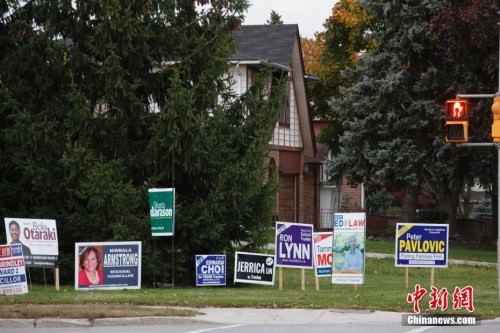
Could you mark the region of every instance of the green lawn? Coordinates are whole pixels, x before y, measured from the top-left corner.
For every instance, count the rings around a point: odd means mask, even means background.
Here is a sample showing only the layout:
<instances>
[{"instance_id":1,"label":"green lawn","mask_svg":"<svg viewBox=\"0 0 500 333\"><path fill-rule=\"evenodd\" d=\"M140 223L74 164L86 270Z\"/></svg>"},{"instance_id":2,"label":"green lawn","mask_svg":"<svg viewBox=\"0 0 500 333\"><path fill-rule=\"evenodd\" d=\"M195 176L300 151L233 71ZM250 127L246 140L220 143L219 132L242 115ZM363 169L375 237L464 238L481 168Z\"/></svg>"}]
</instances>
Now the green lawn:
<instances>
[{"instance_id":1,"label":"green lawn","mask_svg":"<svg viewBox=\"0 0 500 333\"><path fill-rule=\"evenodd\" d=\"M219 287L203 287L109 291L75 291L72 286L62 286L60 291L55 291L52 287L36 286L27 294L0 297L0 317L32 317L48 316L77 317L112 316L116 313L123 313L118 308L127 306L127 315L145 316L143 305L210 307L302 308L322 308L379 310L405 312L412 312L413 305L407 302L407 296L415 291L416 283L428 291L420 303L421 311L429 313L468 314L467 309L453 310L453 292L455 288L473 287L474 315L480 318L500 317L500 305L498 293L496 268L464 265L451 265L447 268L435 269L434 286L440 290L444 288L448 291L448 309L443 312L441 308L430 309L430 268L410 268L408 289L405 285L405 268L395 268L393 259L378 259L366 258L365 284L356 288L352 285L332 285L329 278L319 278L319 292L315 287L314 270L305 270L305 291L301 287L301 269L283 268L283 290L278 289L278 268L274 286L264 286L239 283L235 286ZM181 315L174 313L156 313L151 310L150 315ZM92 304L97 306L81 307L86 304Z\"/></svg>"},{"instance_id":2,"label":"green lawn","mask_svg":"<svg viewBox=\"0 0 500 333\"><path fill-rule=\"evenodd\" d=\"M279 291L278 270L276 270L274 286L264 286L239 283L235 286L217 287L178 287L166 289L150 289L111 291L75 291L73 286L62 286L58 292L51 286L34 285L28 294L7 296L0 297L0 318L29 318L54 316L72 318L136 316L191 316L193 312L158 308L146 310L143 306L240 307L275 308L322 308L379 310L405 312L412 312L413 304L407 302L407 296L414 292L417 284L426 289L427 293L420 302L421 311L436 314L468 314L467 309L453 310L453 293L456 287L461 289L471 285L473 289L474 315L480 318L500 317L500 307L496 267L449 264L448 268L435 269L433 286L441 290L446 289L448 293L448 310L430 309L429 305L431 288L431 268L409 268L408 289L405 284L405 268L395 268L393 259L366 258L365 284L360 286L331 284L330 278L319 278L319 291L315 287L314 270L305 270L305 291L301 287L301 269L283 268L283 289ZM450 242L450 258L492 262L496 262L496 250L492 247L474 247L464 243ZM367 239L366 252L394 253L394 243L390 241ZM91 304L96 306L81 306Z\"/></svg>"}]
</instances>

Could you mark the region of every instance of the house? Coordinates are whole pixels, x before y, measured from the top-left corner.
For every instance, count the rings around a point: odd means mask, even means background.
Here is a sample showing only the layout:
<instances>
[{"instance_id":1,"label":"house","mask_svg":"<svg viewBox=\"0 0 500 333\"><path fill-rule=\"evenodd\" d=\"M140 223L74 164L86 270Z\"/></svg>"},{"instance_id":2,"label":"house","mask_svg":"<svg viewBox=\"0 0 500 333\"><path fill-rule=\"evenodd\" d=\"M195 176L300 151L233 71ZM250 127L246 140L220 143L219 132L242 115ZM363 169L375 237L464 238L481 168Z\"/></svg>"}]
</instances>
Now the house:
<instances>
[{"instance_id":1,"label":"house","mask_svg":"<svg viewBox=\"0 0 500 333\"><path fill-rule=\"evenodd\" d=\"M302 55L298 25L294 24L284 24L280 25L244 25L232 35L237 45L237 50L230 60L232 76L235 82L233 89L239 94L246 92L252 84L256 72L263 66L271 66L277 72L288 75L288 106L282 109L270 143L271 155L269 162L270 175L279 179L279 192L276 199L276 209L274 220L313 224L316 229L330 229L333 221L333 213L341 211L364 211L364 186L351 187L345 182L340 186L328 184L324 166L325 161L332 158L331 153L327 146L317 143L315 138L328 123L320 121L313 121L310 112L306 81L309 76L305 73Z\"/></svg>"},{"instance_id":2,"label":"house","mask_svg":"<svg viewBox=\"0 0 500 333\"><path fill-rule=\"evenodd\" d=\"M364 185L350 186L344 178L342 184L338 185L329 182L329 178L327 174L325 165L326 161L330 160L334 158L331 151L326 144L317 143L317 153L315 159L307 159L305 163L312 164L318 164L320 168L319 193L320 200L318 213L319 217L318 229L332 229L333 216L337 212L357 212L365 210L365 200ZM323 129L329 125L329 121L313 120L313 126L316 138Z\"/></svg>"},{"instance_id":3,"label":"house","mask_svg":"<svg viewBox=\"0 0 500 333\"><path fill-rule=\"evenodd\" d=\"M318 226L320 163L307 164L306 161L312 161L316 155L316 145L309 105L304 67L302 55L298 25L294 24L283 24L281 25L243 25L231 35L237 44L237 51L230 60L232 76L235 82L233 89L238 93L243 94L252 84L254 76L260 67L267 65L287 77L287 88L288 96L287 107L282 108L279 119L276 124L273 137L269 143L271 150L269 161L270 176L279 178L279 192L276 199L276 210L274 220L291 222L310 223Z\"/></svg>"}]
</instances>

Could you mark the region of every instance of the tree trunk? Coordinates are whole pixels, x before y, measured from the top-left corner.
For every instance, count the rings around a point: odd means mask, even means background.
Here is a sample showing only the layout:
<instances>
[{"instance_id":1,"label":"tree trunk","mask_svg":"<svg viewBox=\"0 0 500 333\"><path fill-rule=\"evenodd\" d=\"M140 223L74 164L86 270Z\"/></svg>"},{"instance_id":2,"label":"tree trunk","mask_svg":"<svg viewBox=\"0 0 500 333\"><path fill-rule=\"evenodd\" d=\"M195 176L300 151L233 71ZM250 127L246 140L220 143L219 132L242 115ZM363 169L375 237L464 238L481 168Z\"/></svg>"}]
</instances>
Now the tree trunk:
<instances>
[{"instance_id":1,"label":"tree trunk","mask_svg":"<svg viewBox=\"0 0 500 333\"><path fill-rule=\"evenodd\" d=\"M401 222L416 222L416 213L418 201L418 197L420 186L416 185L406 184L402 206L401 215Z\"/></svg>"},{"instance_id":2,"label":"tree trunk","mask_svg":"<svg viewBox=\"0 0 500 333\"><path fill-rule=\"evenodd\" d=\"M455 199L450 196L444 196L441 200L440 204L441 204L442 209L447 213L447 218L446 222L449 226L449 235L452 236L456 234L456 222L457 214L458 198Z\"/></svg>"}]
</instances>

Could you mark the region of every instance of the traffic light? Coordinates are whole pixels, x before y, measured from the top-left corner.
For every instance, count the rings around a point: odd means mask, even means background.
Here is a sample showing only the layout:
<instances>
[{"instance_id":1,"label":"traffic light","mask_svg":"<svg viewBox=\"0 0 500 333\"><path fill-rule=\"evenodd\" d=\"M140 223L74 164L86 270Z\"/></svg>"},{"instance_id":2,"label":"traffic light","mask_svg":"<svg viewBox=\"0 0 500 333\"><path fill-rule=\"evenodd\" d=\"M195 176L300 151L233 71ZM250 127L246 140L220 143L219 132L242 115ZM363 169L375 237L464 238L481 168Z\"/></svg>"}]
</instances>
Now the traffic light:
<instances>
[{"instance_id":1,"label":"traffic light","mask_svg":"<svg viewBox=\"0 0 500 333\"><path fill-rule=\"evenodd\" d=\"M500 142L500 97L494 97L494 102L491 108L493 115L493 120L491 134L494 143L495 142Z\"/></svg>"},{"instance_id":2,"label":"traffic light","mask_svg":"<svg viewBox=\"0 0 500 333\"><path fill-rule=\"evenodd\" d=\"M468 142L468 100L447 100L446 103L446 123L445 127L446 131L445 141L448 143L463 143ZM499 122L498 127L499 139L500 141L500 113L499 115Z\"/></svg>"}]
</instances>

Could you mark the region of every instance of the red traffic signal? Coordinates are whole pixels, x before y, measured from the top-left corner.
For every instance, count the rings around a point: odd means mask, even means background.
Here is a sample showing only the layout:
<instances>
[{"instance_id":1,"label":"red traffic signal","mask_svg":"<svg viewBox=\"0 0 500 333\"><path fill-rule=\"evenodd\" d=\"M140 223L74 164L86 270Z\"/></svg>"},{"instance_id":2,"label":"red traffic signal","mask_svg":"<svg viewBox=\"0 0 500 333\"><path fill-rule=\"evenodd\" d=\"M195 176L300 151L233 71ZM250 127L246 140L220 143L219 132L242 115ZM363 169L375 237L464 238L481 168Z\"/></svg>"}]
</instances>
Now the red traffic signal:
<instances>
[{"instance_id":1,"label":"red traffic signal","mask_svg":"<svg viewBox=\"0 0 500 333\"><path fill-rule=\"evenodd\" d=\"M445 141L448 143L463 143L468 142L468 100L447 100L446 103L446 107L445 114L446 112L445 137Z\"/></svg>"},{"instance_id":2,"label":"red traffic signal","mask_svg":"<svg viewBox=\"0 0 500 333\"><path fill-rule=\"evenodd\" d=\"M468 101L466 100L447 100L446 103L446 120L452 120L456 121L461 120L467 120L468 116Z\"/></svg>"}]
</instances>

